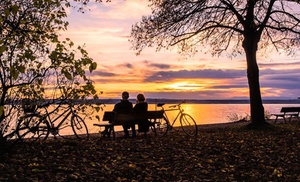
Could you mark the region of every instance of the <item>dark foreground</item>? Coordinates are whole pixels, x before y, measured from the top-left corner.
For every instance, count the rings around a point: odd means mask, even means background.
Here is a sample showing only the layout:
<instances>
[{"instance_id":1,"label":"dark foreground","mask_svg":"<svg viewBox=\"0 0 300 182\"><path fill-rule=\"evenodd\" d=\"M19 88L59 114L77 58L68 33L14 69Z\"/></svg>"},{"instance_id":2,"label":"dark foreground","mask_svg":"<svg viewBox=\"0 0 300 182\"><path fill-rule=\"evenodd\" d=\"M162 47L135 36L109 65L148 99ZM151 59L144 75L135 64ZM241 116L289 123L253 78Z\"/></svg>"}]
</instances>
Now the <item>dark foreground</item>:
<instances>
[{"instance_id":1,"label":"dark foreground","mask_svg":"<svg viewBox=\"0 0 300 182\"><path fill-rule=\"evenodd\" d=\"M276 129L254 131L238 126L226 128L212 127L201 129L199 135L195 138L187 137L179 131L169 134L163 138L156 138L150 135L146 138L139 136L133 139L104 140L95 135L88 141L80 141L68 139L49 140L41 144L34 144L24 143L16 145L1 146L0 153L0 181L300 181L300 123L294 125L284 124L276 125Z\"/></svg>"}]
</instances>

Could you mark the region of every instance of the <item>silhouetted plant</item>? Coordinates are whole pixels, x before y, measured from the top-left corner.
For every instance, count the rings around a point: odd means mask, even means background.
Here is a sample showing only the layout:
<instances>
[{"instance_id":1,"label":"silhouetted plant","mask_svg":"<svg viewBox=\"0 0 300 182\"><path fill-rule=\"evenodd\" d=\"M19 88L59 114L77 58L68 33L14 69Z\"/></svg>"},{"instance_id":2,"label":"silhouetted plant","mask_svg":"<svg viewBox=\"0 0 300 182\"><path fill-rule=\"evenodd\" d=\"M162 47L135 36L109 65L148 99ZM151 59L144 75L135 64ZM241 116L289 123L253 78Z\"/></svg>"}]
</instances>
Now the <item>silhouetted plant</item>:
<instances>
[{"instance_id":1,"label":"silhouetted plant","mask_svg":"<svg viewBox=\"0 0 300 182\"><path fill-rule=\"evenodd\" d=\"M17 122L17 118L22 114L19 106L22 99L36 100L41 101L60 99L71 100L81 100L82 110L86 107L83 103L92 104L83 101L90 99L95 99L99 98L92 81L85 74L96 69L97 65L88 54L84 47L80 46L76 47L70 39L59 40L59 31L66 31L68 23L65 19L67 15L64 5L69 6L65 1L37 0L20 1L18 0L1 0L0 3L0 59L1 63L0 68L0 80L1 84L0 89L0 141L6 140L5 136L9 136L9 125L13 126ZM98 105L94 108L99 110Z\"/></svg>"}]
</instances>

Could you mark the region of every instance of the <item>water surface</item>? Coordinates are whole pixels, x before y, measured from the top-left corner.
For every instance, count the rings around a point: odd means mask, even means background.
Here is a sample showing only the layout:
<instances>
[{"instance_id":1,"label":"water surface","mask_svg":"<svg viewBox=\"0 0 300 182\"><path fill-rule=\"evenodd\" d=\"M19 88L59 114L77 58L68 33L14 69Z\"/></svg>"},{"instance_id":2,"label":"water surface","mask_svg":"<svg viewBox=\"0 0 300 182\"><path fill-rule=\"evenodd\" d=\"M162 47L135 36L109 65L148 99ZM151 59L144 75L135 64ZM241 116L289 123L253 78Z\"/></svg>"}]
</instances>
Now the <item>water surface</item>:
<instances>
[{"instance_id":1,"label":"water surface","mask_svg":"<svg viewBox=\"0 0 300 182\"><path fill-rule=\"evenodd\" d=\"M190 114L195 120L198 125L209 124L225 123L232 122L235 117L241 118L243 117L250 116L250 104L182 104L183 107L186 113ZM269 114L274 113L279 113L281 107L286 106L296 106L300 107L300 104L264 104L265 113ZM94 133L99 131L99 127L93 126L93 123L99 122L95 120L87 120L88 127L90 132ZM107 104L103 111L99 112L100 117L102 118L104 111L111 111L113 108L113 104ZM177 113L176 111L174 112L168 112L168 116L170 120L173 120ZM159 108L154 104L149 104L149 110L159 110ZM166 104L165 107L166 108L174 104ZM179 124L179 121L176 122Z\"/></svg>"}]
</instances>

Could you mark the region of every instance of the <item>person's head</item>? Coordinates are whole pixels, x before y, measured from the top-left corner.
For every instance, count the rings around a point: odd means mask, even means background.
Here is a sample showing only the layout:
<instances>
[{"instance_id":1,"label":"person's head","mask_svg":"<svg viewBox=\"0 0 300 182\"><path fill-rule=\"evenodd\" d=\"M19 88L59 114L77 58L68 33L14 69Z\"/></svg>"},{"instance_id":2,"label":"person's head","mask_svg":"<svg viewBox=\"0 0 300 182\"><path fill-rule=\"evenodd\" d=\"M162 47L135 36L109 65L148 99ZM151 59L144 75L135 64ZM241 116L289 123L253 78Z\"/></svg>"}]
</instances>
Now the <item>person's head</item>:
<instances>
[{"instance_id":1,"label":"person's head","mask_svg":"<svg viewBox=\"0 0 300 182\"><path fill-rule=\"evenodd\" d=\"M122 94L122 99L124 100L128 100L129 96L129 93L126 91L125 90Z\"/></svg>"},{"instance_id":2,"label":"person's head","mask_svg":"<svg viewBox=\"0 0 300 182\"><path fill-rule=\"evenodd\" d=\"M146 99L144 95L142 94L138 94L137 97L137 101L140 102L144 102Z\"/></svg>"}]
</instances>

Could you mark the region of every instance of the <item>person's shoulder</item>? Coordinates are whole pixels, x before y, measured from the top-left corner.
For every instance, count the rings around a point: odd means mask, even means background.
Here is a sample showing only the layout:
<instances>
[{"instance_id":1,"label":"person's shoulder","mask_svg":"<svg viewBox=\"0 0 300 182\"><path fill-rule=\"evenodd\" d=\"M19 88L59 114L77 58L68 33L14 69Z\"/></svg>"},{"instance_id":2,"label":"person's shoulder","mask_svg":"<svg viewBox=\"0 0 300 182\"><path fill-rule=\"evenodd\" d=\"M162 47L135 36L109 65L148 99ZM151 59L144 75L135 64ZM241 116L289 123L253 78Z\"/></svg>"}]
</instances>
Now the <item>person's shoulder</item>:
<instances>
[{"instance_id":1,"label":"person's shoulder","mask_svg":"<svg viewBox=\"0 0 300 182\"><path fill-rule=\"evenodd\" d=\"M123 103L121 102L119 102L114 105L117 106Z\"/></svg>"}]
</instances>

